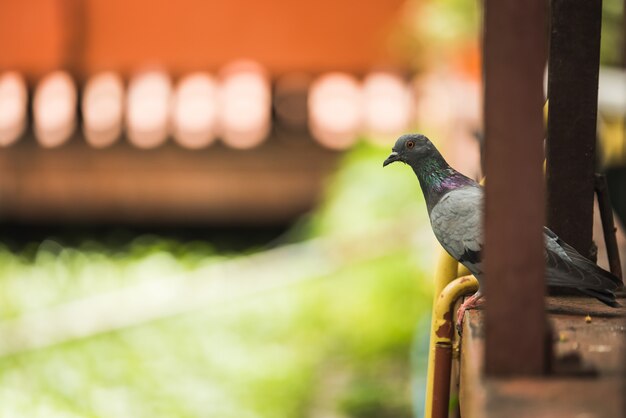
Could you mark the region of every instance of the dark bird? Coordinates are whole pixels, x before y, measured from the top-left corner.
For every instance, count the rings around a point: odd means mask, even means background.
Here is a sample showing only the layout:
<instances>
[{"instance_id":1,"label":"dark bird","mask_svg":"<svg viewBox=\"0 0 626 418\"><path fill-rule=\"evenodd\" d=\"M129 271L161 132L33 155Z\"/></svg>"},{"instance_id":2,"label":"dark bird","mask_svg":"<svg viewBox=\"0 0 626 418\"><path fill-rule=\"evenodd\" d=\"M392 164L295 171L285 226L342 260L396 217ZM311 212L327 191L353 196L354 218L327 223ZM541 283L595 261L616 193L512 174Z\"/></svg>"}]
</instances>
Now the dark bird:
<instances>
[{"instance_id":1,"label":"dark bird","mask_svg":"<svg viewBox=\"0 0 626 418\"><path fill-rule=\"evenodd\" d=\"M426 136L419 134L407 134L398 138L388 158L384 161L383 166L399 161L409 165L415 173L419 181L425 200L433 232L444 249L454 258L466 267L479 281L479 290L464 302L457 315L457 328L461 325L465 310L477 306L482 296L481 292L483 275L482 257L483 239L482 227L483 207L483 190L481 185L450 167L440 153ZM621 287L622 283L616 276L602 269L579 253L548 228L544 227L546 271L546 282L548 286L572 288L593 297L610 306L618 306L613 291Z\"/></svg>"}]
</instances>

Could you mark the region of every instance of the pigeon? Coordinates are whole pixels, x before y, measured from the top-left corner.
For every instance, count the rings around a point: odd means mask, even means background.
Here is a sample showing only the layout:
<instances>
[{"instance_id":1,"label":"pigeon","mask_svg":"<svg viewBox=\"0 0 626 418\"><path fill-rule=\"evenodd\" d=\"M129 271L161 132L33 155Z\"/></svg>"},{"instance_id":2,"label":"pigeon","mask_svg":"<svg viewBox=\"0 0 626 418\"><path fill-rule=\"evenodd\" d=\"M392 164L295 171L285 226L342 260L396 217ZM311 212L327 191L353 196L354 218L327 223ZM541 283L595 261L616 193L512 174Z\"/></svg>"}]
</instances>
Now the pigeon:
<instances>
[{"instance_id":1,"label":"pigeon","mask_svg":"<svg viewBox=\"0 0 626 418\"><path fill-rule=\"evenodd\" d=\"M483 189L481 185L450 167L438 150L426 136L419 134L407 134L398 138L389 156L383 163L383 167L398 161L408 164L414 171L419 181L425 200L432 229L437 239L445 250L455 259L466 267L479 281L479 290L462 304L457 315L457 328L461 326L465 310L473 308L480 304L482 296L483 265L482 260L483 238L482 224L483 210ZM544 227L546 274L546 282L548 286L572 288L582 293L593 297L610 306L619 306L613 292L622 286L620 279L599 267L579 253L548 228Z\"/></svg>"}]
</instances>

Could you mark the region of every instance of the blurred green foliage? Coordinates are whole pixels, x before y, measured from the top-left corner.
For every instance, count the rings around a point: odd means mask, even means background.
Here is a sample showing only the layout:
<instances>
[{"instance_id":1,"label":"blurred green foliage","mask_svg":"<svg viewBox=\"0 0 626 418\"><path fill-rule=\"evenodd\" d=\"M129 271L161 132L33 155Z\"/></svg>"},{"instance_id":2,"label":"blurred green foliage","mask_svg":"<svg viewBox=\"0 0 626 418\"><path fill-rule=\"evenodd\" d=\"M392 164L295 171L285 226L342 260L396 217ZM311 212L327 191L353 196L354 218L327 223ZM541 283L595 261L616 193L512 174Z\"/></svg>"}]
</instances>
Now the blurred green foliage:
<instances>
[{"instance_id":1,"label":"blurred green foliage","mask_svg":"<svg viewBox=\"0 0 626 418\"><path fill-rule=\"evenodd\" d=\"M623 12L624 2L621 0L603 0L602 5L602 26L600 60L603 65L620 66L622 62L622 56L624 49L623 45L624 39L624 25Z\"/></svg>"},{"instance_id":2,"label":"blurred green foliage","mask_svg":"<svg viewBox=\"0 0 626 418\"><path fill-rule=\"evenodd\" d=\"M431 239L417 182L400 166L383 170L381 164L388 151L362 144L347 155L339 171L328 182L328 194L317 211L295 227L290 237L331 239L360 234L365 237L370 230L393 224L416 231L405 245L345 266L330 274L310 271L312 279L226 303L79 340L0 358L0 417L214 417L225 418L268 417L410 417L411 379L410 355L417 322L429 314ZM210 243L196 242L186 243L146 236L138 238L126 246L114 248L92 241L71 248L50 240L32 244L19 253L0 248L0 320L5 320L33 312L42 312L62 303L156 279L176 278L210 264L241 256L216 252Z\"/></svg>"},{"instance_id":3,"label":"blurred green foliage","mask_svg":"<svg viewBox=\"0 0 626 418\"><path fill-rule=\"evenodd\" d=\"M481 13L482 3L477 0L428 0L420 3L420 7L414 8L411 26L415 30L414 39L428 39L424 44L438 51L442 50L479 37L481 24ZM624 2L620 0L603 0L602 5L601 64L612 66L620 66L622 62L624 35L624 27L623 12Z\"/></svg>"},{"instance_id":4,"label":"blurred green foliage","mask_svg":"<svg viewBox=\"0 0 626 418\"><path fill-rule=\"evenodd\" d=\"M436 45L437 48L451 44L455 44L477 37L481 23L480 18L482 3L477 0L430 0L424 2L423 9L419 9L418 20L418 24L414 27L428 38L432 45Z\"/></svg>"}]
</instances>

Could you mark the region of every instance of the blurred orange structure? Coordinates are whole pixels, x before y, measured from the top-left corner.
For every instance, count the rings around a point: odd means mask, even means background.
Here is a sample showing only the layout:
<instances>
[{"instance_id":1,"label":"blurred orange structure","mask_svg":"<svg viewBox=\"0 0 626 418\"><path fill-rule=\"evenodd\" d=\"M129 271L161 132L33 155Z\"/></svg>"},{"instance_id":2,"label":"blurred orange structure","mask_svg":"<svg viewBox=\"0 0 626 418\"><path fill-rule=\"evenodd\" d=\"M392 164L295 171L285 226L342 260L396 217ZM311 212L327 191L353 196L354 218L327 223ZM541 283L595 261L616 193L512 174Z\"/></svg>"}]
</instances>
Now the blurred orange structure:
<instances>
[{"instance_id":1,"label":"blurred orange structure","mask_svg":"<svg viewBox=\"0 0 626 418\"><path fill-rule=\"evenodd\" d=\"M31 121L12 117L3 130L5 148L0 155L0 219L25 222L212 222L245 223L284 222L310 209L319 195L322 181L336 160L338 145L309 134L307 102L309 81L286 90L275 81L283 79L312 79L337 70L355 79L355 97L362 98L360 78L377 69L407 70L402 56L396 52L393 39L402 13L403 0L293 2L285 0L252 1L158 0L0 0L0 73L22 76L36 103L14 100L0 89L0 103L10 102L13 114L30 116L27 107L33 108ZM335 118L351 118L358 122L344 142L351 144L367 125L358 102L349 108L334 109ZM43 82L52 74L68 74L68 88L47 91ZM182 82L198 72L210 81L190 92L182 89ZM226 71L246 61L259 71L239 79ZM286 115L300 126L281 125L280 118ZM215 137L232 149L212 144ZM399 79L402 86L409 92L407 80Z\"/></svg>"},{"instance_id":2,"label":"blurred orange structure","mask_svg":"<svg viewBox=\"0 0 626 418\"><path fill-rule=\"evenodd\" d=\"M388 35L396 24L404 0L344 1L321 0L314 2L297 2L286 0L236 0L226 1L184 0L176 1L156 0L1 0L0 8L0 68L20 71L31 77L40 77L52 70L63 68L84 75L112 69L127 77L136 70L151 64L163 65L174 76L203 69L214 70L233 60L248 58L259 62L273 74L297 70L314 72L338 70L360 73L374 65L398 65L400 57L391 57Z\"/></svg>"}]
</instances>

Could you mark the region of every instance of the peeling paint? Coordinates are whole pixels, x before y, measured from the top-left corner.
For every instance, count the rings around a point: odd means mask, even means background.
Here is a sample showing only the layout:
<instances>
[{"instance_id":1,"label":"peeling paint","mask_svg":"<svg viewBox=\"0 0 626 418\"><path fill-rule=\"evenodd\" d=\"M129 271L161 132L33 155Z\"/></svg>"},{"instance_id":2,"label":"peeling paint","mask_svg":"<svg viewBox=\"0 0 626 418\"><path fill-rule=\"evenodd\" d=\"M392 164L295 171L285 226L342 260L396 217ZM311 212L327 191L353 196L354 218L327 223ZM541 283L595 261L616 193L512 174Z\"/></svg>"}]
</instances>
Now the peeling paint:
<instances>
[{"instance_id":1,"label":"peeling paint","mask_svg":"<svg viewBox=\"0 0 626 418\"><path fill-rule=\"evenodd\" d=\"M441 320L437 321L437 327L434 333L440 338L445 338L450 339L452 332L452 311L447 311L442 318L445 320L441 321Z\"/></svg>"}]
</instances>

